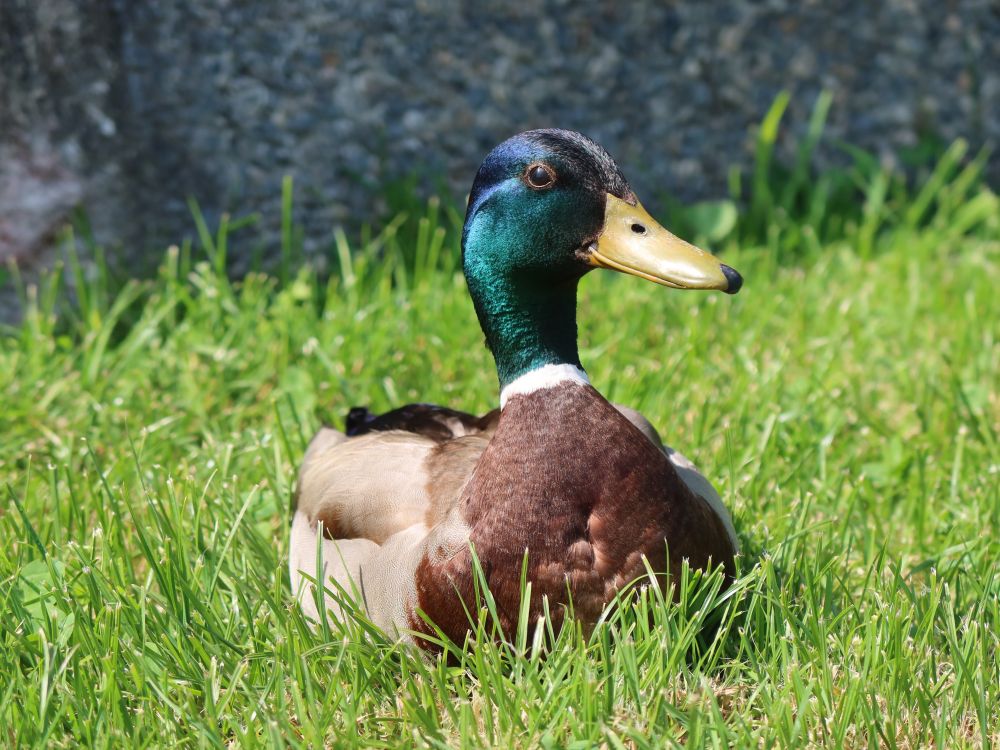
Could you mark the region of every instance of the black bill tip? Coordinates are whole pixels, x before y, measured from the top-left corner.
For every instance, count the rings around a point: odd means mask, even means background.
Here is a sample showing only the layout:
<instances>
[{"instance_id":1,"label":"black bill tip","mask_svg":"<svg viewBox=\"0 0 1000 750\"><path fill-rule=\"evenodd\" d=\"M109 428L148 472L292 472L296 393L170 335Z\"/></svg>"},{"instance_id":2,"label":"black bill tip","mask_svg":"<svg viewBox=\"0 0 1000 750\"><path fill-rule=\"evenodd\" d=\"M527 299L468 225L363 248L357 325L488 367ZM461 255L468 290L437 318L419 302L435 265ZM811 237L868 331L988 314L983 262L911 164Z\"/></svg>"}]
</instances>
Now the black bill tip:
<instances>
[{"instance_id":1,"label":"black bill tip","mask_svg":"<svg viewBox=\"0 0 1000 750\"><path fill-rule=\"evenodd\" d=\"M736 270L725 264L720 264L722 271L728 282L728 286L724 291L729 294L735 294L740 290L743 284L743 278Z\"/></svg>"}]
</instances>

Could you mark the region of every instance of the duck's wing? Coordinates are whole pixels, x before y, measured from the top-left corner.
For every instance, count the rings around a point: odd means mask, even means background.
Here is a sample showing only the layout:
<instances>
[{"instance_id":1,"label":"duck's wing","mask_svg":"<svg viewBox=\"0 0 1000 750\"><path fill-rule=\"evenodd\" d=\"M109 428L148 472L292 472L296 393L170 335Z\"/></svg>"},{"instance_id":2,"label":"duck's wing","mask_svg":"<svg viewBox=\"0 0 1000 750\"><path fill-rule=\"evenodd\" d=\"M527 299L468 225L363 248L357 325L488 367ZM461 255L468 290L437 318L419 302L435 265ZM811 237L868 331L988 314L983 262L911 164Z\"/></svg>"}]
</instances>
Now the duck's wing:
<instances>
[{"instance_id":1,"label":"duck's wing","mask_svg":"<svg viewBox=\"0 0 1000 750\"><path fill-rule=\"evenodd\" d=\"M618 404L613 405L655 445L661 449L674 466L679 476L689 489L704 500L719 518L726 530L735 552L739 552L739 541L730 514L717 491L705 476L701 474L695 465L683 455L671 447L664 444L658 432L647 418L635 409Z\"/></svg>"},{"instance_id":2,"label":"duck's wing","mask_svg":"<svg viewBox=\"0 0 1000 750\"><path fill-rule=\"evenodd\" d=\"M365 407L352 407L345 418L347 436L355 436L376 432L400 430L425 436L437 442L443 442L459 437L494 432L499 419L499 409L495 409L482 416L478 416L444 407L430 404L418 403L404 406L379 415L373 414Z\"/></svg>"},{"instance_id":3,"label":"duck's wing","mask_svg":"<svg viewBox=\"0 0 1000 750\"><path fill-rule=\"evenodd\" d=\"M416 600L415 572L424 556L446 559L468 543L469 530L457 509L458 501L496 427L499 410L480 417L419 403L376 416L354 410L353 436L325 426L311 440L300 469L291 531L289 564L292 588L309 618L318 619L321 606L335 618L342 616L337 597L326 593L317 598L310 581L322 581L328 592L344 591L363 606L369 618L386 632L398 634L412 626L412 607ZM671 460L682 480L713 509L722 521L736 549L737 540L731 519L715 489L684 456L664 445L650 422L638 411L616 404L616 408Z\"/></svg>"},{"instance_id":4,"label":"duck's wing","mask_svg":"<svg viewBox=\"0 0 1000 750\"><path fill-rule=\"evenodd\" d=\"M495 428L496 414L477 417L430 405L410 405L379 416L370 415L359 425L359 410L352 410L348 423L354 434L350 436L326 426L310 441L300 469L291 531L289 568L293 590L309 617L320 617L310 580L322 580L329 591L344 590L362 604L371 620L390 633L408 627L409 607L415 599L413 589L416 566L432 544L435 550L467 543L467 531L453 510ZM335 618L341 615L335 596L321 597Z\"/></svg>"}]
</instances>

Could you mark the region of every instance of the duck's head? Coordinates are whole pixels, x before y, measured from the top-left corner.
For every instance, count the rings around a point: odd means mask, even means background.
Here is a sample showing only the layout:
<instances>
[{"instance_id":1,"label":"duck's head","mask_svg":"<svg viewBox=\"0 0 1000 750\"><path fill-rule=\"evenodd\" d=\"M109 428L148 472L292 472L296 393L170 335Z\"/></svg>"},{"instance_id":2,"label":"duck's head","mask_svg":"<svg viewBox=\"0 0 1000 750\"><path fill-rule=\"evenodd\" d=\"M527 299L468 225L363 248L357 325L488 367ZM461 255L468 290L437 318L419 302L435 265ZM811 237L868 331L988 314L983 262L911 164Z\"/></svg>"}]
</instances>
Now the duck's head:
<instances>
[{"instance_id":1,"label":"duck's head","mask_svg":"<svg viewBox=\"0 0 1000 750\"><path fill-rule=\"evenodd\" d=\"M500 144L483 160L472 187L463 232L463 265L479 318L495 357L502 386L530 370L548 364L579 364L576 349L576 285L581 276L595 268L608 268L644 278L669 287L737 292L743 282L739 274L710 254L672 235L644 210L614 160L602 147L579 133L548 128L524 132Z\"/></svg>"}]
</instances>

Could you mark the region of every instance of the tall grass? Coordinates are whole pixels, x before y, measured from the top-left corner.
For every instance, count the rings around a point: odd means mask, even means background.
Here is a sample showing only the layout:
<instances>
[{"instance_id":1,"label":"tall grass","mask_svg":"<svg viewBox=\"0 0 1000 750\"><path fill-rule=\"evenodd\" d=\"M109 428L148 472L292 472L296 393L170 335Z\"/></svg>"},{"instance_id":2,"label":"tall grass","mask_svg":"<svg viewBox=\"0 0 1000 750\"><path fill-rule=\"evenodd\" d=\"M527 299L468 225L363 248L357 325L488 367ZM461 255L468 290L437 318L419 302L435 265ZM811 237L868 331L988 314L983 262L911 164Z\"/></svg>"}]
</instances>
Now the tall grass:
<instances>
[{"instance_id":1,"label":"tall grass","mask_svg":"<svg viewBox=\"0 0 1000 750\"><path fill-rule=\"evenodd\" d=\"M232 221L211 229L196 214L199 242L169 249L153 279L116 282L99 263L92 273L72 253L36 286L22 284L25 320L0 334L0 480L5 503L0 511L0 736L10 747L109 746L559 747L780 746L990 747L1000 742L1000 544L1000 403L997 392L1000 255L996 198L980 181L982 157L964 162L964 146L953 145L920 182L910 183L861 156L838 173L812 174L809 157L828 105L818 106L803 155L787 171L771 155L783 106L779 101L761 130L757 164L746 189L732 196L736 219L717 241L748 282L736 298L667 291L629 278L592 274L581 285L581 353L593 381L607 396L639 408L712 479L732 509L745 552L735 586L723 592L716 577L676 571L676 601L649 587L608 612L589 638L572 626L557 632L527 622L498 642L485 590L468 644L442 644L450 659L419 656L380 634L361 613L312 628L292 602L286 581L288 505L296 464L321 417L338 421L350 404L383 409L415 398L483 411L496 402L496 380L458 269L459 208L434 199L353 240L339 231L331 239L332 272L323 274L296 259L299 230L286 217L281 243L286 259L274 273L228 277ZM291 217L292 186L285 184L284 211Z\"/></svg>"},{"instance_id":2,"label":"tall grass","mask_svg":"<svg viewBox=\"0 0 1000 750\"><path fill-rule=\"evenodd\" d=\"M950 240L968 233L997 231L997 199L985 185L985 168L991 152L986 146L969 160L967 143L961 139L944 148L927 148L907 165L884 163L866 151L845 143L825 144L839 153L843 166L816 169L817 149L824 145L824 131L833 97L826 91L818 95L803 136L796 142L787 134L794 157L789 164L775 157L783 119L790 97L786 91L778 95L758 128L753 161L748 177L736 167L730 173L728 198L684 207L666 197L669 221L683 233L719 248L765 246L778 258L793 260L814 256L832 243L847 242L863 257L871 257L879 234L904 228L915 231L931 226L942 239Z\"/></svg>"}]
</instances>

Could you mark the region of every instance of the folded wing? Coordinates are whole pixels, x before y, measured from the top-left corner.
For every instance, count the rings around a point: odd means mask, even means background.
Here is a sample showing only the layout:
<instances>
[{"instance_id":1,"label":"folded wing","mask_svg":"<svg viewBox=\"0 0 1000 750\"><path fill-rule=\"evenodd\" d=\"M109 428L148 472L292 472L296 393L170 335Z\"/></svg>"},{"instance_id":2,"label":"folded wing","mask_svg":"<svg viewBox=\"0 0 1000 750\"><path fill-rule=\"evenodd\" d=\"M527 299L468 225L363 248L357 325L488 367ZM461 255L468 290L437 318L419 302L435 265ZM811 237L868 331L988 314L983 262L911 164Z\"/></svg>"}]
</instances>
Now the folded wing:
<instances>
[{"instance_id":1,"label":"folded wing","mask_svg":"<svg viewBox=\"0 0 1000 750\"><path fill-rule=\"evenodd\" d=\"M321 580L328 591L342 590L362 604L373 622L391 634L407 629L409 608L416 599L414 588L415 569L425 554L434 557L455 553L467 543L468 531L456 505L498 423L498 409L482 417L417 403L378 416L353 408L348 419L349 435L325 426L312 438L301 465L291 531L289 567L292 587L306 614L316 620L320 615L311 581ZM657 432L640 413L625 406L615 407L669 457L682 480L718 514L736 546L736 537L730 517L716 491L684 456L663 445ZM337 597L326 593L319 599L334 618L342 616Z\"/></svg>"}]
</instances>

